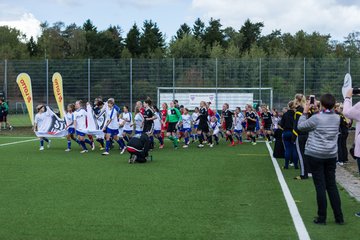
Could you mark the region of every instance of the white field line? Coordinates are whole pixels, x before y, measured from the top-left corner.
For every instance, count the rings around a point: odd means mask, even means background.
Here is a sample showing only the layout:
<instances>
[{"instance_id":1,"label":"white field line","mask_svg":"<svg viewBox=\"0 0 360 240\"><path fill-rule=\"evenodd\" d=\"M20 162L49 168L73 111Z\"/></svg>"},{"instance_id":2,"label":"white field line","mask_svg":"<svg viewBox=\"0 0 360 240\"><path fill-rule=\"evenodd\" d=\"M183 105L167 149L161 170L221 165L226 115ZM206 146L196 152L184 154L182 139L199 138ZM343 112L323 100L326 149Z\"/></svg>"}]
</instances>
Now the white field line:
<instances>
[{"instance_id":1,"label":"white field line","mask_svg":"<svg viewBox=\"0 0 360 240\"><path fill-rule=\"evenodd\" d=\"M31 139L29 138L33 139L34 137L35 136L28 137L30 136L26 137L22 137L18 136L19 137L13 136L0 136L0 139Z\"/></svg>"},{"instance_id":2,"label":"white field line","mask_svg":"<svg viewBox=\"0 0 360 240\"><path fill-rule=\"evenodd\" d=\"M37 138L35 139L26 140L13 142L8 143L0 144L0 147L2 147L10 145L18 144L28 142L39 140Z\"/></svg>"},{"instance_id":3,"label":"white field line","mask_svg":"<svg viewBox=\"0 0 360 240\"><path fill-rule=\"evenodd\" d=\"M267 147L273 163L277 177L284 195L287 204L293 221L295 227L299 238L299 240L310 240L310 237L308 232L302 219L300 214L293 197L292 197L291 193L282 173L278 163L276 159L273 156L273 151L269 143L265 142Z\"/></svg>"}]
</instances>

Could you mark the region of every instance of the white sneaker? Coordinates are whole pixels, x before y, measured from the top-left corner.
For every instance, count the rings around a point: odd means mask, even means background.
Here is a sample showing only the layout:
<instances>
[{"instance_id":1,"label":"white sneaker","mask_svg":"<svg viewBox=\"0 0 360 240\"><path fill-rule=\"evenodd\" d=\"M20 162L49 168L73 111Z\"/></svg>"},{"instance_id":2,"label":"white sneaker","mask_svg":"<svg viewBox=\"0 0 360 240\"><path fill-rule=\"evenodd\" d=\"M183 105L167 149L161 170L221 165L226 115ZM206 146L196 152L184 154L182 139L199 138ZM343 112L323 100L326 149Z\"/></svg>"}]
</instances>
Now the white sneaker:
<instances>
[{"instance_id":1,"label":"white sneaker","mask_svg":"<svg viewBox=\"0 0 360 240\"><path fill-rule=\"evenodd\" d=\"M68 148L64 150L66 151L64 152L70 152L72 150Z\"/></svg>"},{"instance_id":2,"label":"white sneaker","mask_svg":"<svg viewBox=\"0 0 360 240\"><path fill-rule=\"evenodd\" d=\"M189 146L188 145L184 145L183 148L188 148Z\"/></svg>"},{"instance_id":3,"label":"white sneaker","mask_svg":"<svg viewBox=\"0 0 360 240\"><path fill-rule=\"evenodd\" d=\"M92 142L92 149L91 147L92 151L95 150L95 144L96 143Z\"/></svg>"},{"instance_id":4,"label":"white sneaker","mask_svg":"<svg viewBox=\"0 0 360 240\"><path fill-rule=\"evenodd\" d=\"M345 164L342 162L338 162L336 163L340 166L343 166Z\"/></svg>"},{"instance_id":5,"label":"white sneaker","mask_svg":"<svg viewBox=\"0 0 360 240\"><path fill-rule=\"evenodd\" d=\"M290 163L289 166L293 167L295 165L292 163Z\"/></svg>"},{"instance_id":6,"label":"white sneaker","mask_svg":"<svg viewBox=\"0 0 360 240\"><path fill-rule=\"evenodd\" d=\"M42 151L44 150L44 147L42 145L39 150Z\"/></svg>"},{"instance_id":7,"label":"white sneaker","mask_svg":"<svg viewBox=\"0 0 360 240\"><path fill-rule=\"evenodd\" d=\"M83 150L79 153L84 154L82 153L87 153L89 151L87 150Z\"/></svg>"},{"instance_id":8,"label":"white sneaker","mask_svg":"<svg viewBox=\"0 0 360 240\"><path fill-rule=\"evenodd\" d=\"M109 155L109 152L106 152L106 151L101 154L103 155Z\"/></svg>"},{"instance_id":9,"label":"white sneaker","mask_svg":"<svg viewBox=\"0 0 360 240\"><path fill-rule=\"evenodd\" d=\"M49 139L47 144L47 148L50 148L51 144L51 140Z\"/></svg>"},{"instance_id":10,"label":"white sneaker","mask_svg":"<svg viewBox=\"0 0 360 240\"><path fill-rule=\"evenodd\" d=\"M120 153L121 155L124 154L125 150L126 152L126 147L124 147Z\"/></svg>"},{"instance_id":11,"label":"white sneaker","mask_svg":"<svg viewBox=\"0 0 360 240\"><path fill-rule=\"evenodd\" d=\"M198 147L199 148L203 148L205 146L203 144L199 144Z\"/></svg>"},{"instance_id":12,"label":"white sneaker","mask_svg":"<svg viewBox=\"0 0 360 240\"><path fill-rule=\"evenodd\" d=\"M209 146L211 149L214 145L215 144L210 144Z\"/></svg>"}]
</instances>

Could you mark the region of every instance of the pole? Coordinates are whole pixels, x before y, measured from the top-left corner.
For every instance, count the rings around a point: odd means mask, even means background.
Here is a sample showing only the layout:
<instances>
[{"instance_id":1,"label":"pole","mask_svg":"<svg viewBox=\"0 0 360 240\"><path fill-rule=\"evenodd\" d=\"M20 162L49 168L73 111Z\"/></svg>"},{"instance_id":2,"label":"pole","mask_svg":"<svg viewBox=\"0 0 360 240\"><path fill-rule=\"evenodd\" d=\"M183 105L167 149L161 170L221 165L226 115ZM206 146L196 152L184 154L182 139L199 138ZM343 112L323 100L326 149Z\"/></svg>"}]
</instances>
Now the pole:
<instances>
[{"instance_id":1,"label":"pole","mask_svg":"<svg viewBox=\"0 0 360 240\"><path fill-rule=\"evenodd\" d=\"M262 62L260 57L259 62L259 101L261 105L262 103L262 90L261 88L262 84L262 77L261 70Z\"/></svg>"},{"instance_id":2,"label":"pole","mask_svg":"<svg viewBox=\"0 0 360 240\"><path fill-rule=\"evenodd\" d=\"M6 96L4 96L6 100L8 97L8 92L7 77L7 60L5 60L4 65L4 94Z\"/></svg>"},{"instance_id":3,"label":"pole","mask_svg":"<svg viewBox=\"0 0 360 240\"><path fill-rule=\"evenodd\" d=\"M303 63L303 95L306 96L306 59L304 56Z\"/></svg>"},{"instance_id":4,"label":"pole","mask_svg":"<svg viewBox=\"0 0 360 240\"><path fill-rule=\"evenodd\" d=\"M218 58L216 58L215 61L215 79L216 91L215 102L216 112L218 109Z\"/></svg>"},{"instance_id":5,"label":"pole","mask_svg":"<svg viewBox=\"0 0 360 240\"><path fill-rule=\"evenodd\" d=\"M351 69L351 58L348 58L348 72L350 75Z\"/></svg>"},{"instance_id":6,"label":"pole","mask_svg":"<svg viewBox=\"0 0 360 240\"><path fill-rule=\"evenodd\" d=\"M132 64L133 62L131 57L130 60L130 79L129 77L130 83L130 112L133 112L133 101L132 94L133 88L132 90L133 85L132 72Z\"/></svg>"},{"instance_id":7,"label":"pole","mask_svg":"<svg viewBox=\"0 0 360 240\"><path fill-rule=\"evenodd\" d=\"M49 105L49 77L48 60L47 58L45 62L46 64L46 104Z\"/></svg>"},{"instance_id":8,"label":"pole","mask_svg":"<svg viewBox=\"0 0 360 240\"><path fill-rule=\"evenodd\" d=\"M173 100L175 100L175 58L173 58Z\"/></svg>"},{"instance_id":9,"label":"pole","mask_svg":"<svg viewBox=\"0 0 360 240\"><path fill-rule=\"evenodd\" d=\"M91 100L91 95L90 90L91 92L90 85L91 78L90 75L90 71L91 69L90 64L91 62L89 57L88 60L88 102L92 101Z\"/></svg>"}]
</instances>

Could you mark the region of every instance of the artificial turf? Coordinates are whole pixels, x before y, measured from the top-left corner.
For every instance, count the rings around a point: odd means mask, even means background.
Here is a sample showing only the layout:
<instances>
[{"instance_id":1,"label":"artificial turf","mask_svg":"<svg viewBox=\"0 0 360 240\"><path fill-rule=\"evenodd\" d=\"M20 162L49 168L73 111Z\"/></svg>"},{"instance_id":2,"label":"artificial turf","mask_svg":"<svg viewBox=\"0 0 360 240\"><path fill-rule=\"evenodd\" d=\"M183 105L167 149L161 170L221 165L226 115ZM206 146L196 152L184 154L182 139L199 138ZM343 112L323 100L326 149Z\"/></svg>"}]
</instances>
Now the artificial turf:
<instances>
[{"instance_id":1,"label":"artificial turf","mask_svg":"<svg viewBox=\"0 0 360 240\"><path fill-rule=\"evenodd\" d=\"M149 163L131 165L127 163L128 155L120 155L118 150L112 150L110 156L101 156L99 150L80 155L78 146L73 143L73 152L65 153L66 139L53 140L51 148L42 152L38 151L38 142L30 142L0 147L1 154L0 161L0 239L297 239L297 235L265 145L261 143L255 146L247 144L230 147L223 143L213 148L198 149L192 144L189 149L172 149L167 141L165 149L152 151L153 161ZM301 182L292 180L295 170L289 170L285 175L312 239L355 239L357 235L356 229L360 228L360 221L354 217L350 220L350 213L354 212L360 205L342 192L342 196L347 224L343 226L332 224L325 226L313 226L311 222L315 209L314 189L309 180ZM21 141L26 139L11 139L11 141Z\"/></svg>"}]
</instances>

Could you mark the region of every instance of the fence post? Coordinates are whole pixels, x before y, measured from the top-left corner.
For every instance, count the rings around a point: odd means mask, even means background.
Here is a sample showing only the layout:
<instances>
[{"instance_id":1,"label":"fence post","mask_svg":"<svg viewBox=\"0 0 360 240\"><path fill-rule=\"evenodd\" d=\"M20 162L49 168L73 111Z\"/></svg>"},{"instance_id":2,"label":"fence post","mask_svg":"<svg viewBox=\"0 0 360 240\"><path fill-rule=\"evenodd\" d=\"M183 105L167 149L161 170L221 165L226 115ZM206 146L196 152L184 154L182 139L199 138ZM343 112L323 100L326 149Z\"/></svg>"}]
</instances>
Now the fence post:
<instances>
[{"instance_id":1,"label":"fence post","mask_svg":"<svg viewBox=\"0 0 360 240\"><path fill-rule=\"evenodd\" d=\"M133 101L132 94L133 88L132 90L133 86L132 70L132 66L133 62L132 58L130 58L130 70L129 68L130 74L129 82L130 90L130 112L133 112Z\"/></svg>"},{"instance_id":2,"label":"fence post","mask_svg":"<svg viewBox=\"0 0 360 240\"><path fill-rule=\"evenodd\" d=\"M261 72L262 68L261 70L262 66L262 60L260 57L259 62L259 103L262 104L262 88L261 90L262 86L262 70Z\"/></svg>"},{"instance_id":3,"label":"fence post","mask_svg":"<svg viewBox=\"0 0 360 240\"><path fill-rule=\"evenodd\" d=\"M306 59L304 56L303 63L303 95L306 96Z\"/></svg>"},{"instance_id":4,"label":"fence post","mask_svg":"<svg viewBox=\"0 0 360 240\"><path fill-rule=\"evenodd\" d=\"M46 66L46 104L49 105L49 73L48 64L48 60L47 58L45 62Z\"/></svg>"},{"instance_id":5,"label":"fence post","mask_svg":"<svg viewBox=\"0 0 360 240\"><path fill-rule=\"evenodd\" d=\"M3 89L4 91L5 99L9 98L8 97L8 92L7 77L7 61L5 58L4 67L4 89Z\"/></svg>"},{"instance_id":6,"label":"fence post","mask_svg":"<svg viewBox=\"0 0 360 240\"><path fill-rule=\"evenodd\" d=\"M215 103L215 108L217 112L218 108L218 58L216 58L215 61L215 84L216 88Z\"/></svg>"},{"instance_id":7,"label":"fence post","mask_svg":"<svg viewBox=\"0 0 360 240\"><path fill-rule=\"evenodd\" d=\"M173 58L173 77L172 75L173 79L173 100L175 100L175 58Z\"/></svg>"},{"instance_id":8,"label":"fence post","mask_svg":"<svg viewBox=\"0 0 360 240\"><path fill-rule=\"evenodd\" d=\"M351 67L351 58L348 58L348 72L350 75Z\"/></svg>"},{"instance_id":9,"label":"fence post","mask_svg":"<svg viewBox=\"0 0 360 240\"><path fill-rule=\"evenodd\" d=\"M91 100L90 95L91 94L90 91L91 91L90 87L91 75L90 77L91 70L90 63L91 65L90 58L88 58L88 102L92 101Z\"/></svg>"}]
</instances>

